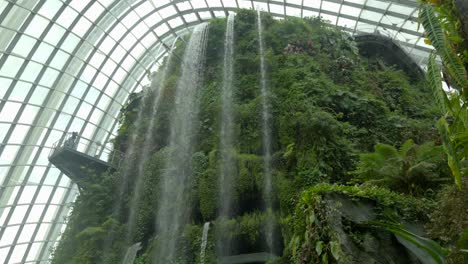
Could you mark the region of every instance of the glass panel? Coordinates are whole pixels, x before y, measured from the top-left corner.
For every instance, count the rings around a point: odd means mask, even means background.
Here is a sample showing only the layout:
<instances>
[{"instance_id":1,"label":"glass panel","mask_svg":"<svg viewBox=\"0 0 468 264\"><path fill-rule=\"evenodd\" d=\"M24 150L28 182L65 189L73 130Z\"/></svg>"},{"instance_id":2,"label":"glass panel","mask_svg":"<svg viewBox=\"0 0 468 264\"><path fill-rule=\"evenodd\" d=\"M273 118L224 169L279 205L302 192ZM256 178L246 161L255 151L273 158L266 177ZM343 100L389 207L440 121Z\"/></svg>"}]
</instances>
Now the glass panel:
<instances>
[{"instance_id":1,"label":"glass panel","mask_svg":"<svg viewBox=\"0 0 468 264\"><path fill-rule=\"evenodd\" d=\"M57 69L62 69L69 57L70 56L66 53L62 51L58 50L56 54L50 64L50 66L51 66Z\"/></svg>"},{"instance_id":2,"label":"glass panel","mask_svg":"<svg viewBox=\"0 0 468 264\"><path fill-rule=\"evenodd\" d=\"M64 27L65 28L69 28L69 27L75 18L78 14L77 12L68 7L67 6L62 12L56 23Z\"/></svg>"},{"instance_id":3,"label":"glass panel","mask_svg":"<svg viewBox=\"0 0 468 264\"><path fill-rule=\"evenodd\" d=\"M127 16L122 19L122 23L128 28L132 27L139 19L139 17L134 12L130 12L130 13L126 15Z\"/></svg>"},{"instance_id":4,"label":"glass panel","mask_svg":"<svg viewBox=\"0 0 468 264\"><path fill-rule=\"evenodd\" d=\"M117 45L116 41L115 41L111 38L108 36L107 35L102 43L99 47L99 48L104 54L108 54L112 49L115 45Z\"/></svg>"},{"instance_id":5,"label":"glass panel","mask_svg":"<svg viewBox=\"0 0 468 264\"><path fill-rule=\"evenodd\" d=\"M58 208L59 208L59 206L53 205L49 205L49 207L43 219L44 222L51 222L53 221Z\"/></svg>"},{"instance_id":6,"label":"glass panel","mask_svg":"<svg viewBox=\"0 0 468 264\"><path fill-rule=\"evenodd\" d=\"M99 73L96 78L94 82L93 81L93 86L97 88L100 91L102 91L109 78L103 74L101 73Z\"/></svg>"},{"instance_id":7,"label":"glass panel","mask_svg":"<svg viewBox=\"0 0 468 264\"><path fill-rule=\"evenodd\" d=\"M351 15L349 16L357 17L360 13L361 9L358 8L345 5L343 5L341 11L342 14Z\"/></svg>"},{"instance_id":8,"label":"glass panel","mask_svg":"<svg viewBox=\"0 0 468 264\"><path fill-rule=\"evenodd\" d=\"M112 60L108 60L104 65L102 69L102 72L108 76L111 76L113 72L117 66L117 64L113 61Z\"/></svg>"},{"instance_id":9,"label":"glass panel","mask_svg":"<svg viewBox=\"0 0 468 264\"><path fill-rule=\"evenodd\" d=\"M14 100L18 101L23 102L29 92L31 88L32 84L19 81L18 81L15 86L12 93L10 95L9 100Z\"/></svg>"},{"instance_id":10,"label":"glass panel","mask_svg":"<svg viewBox=\"0 0 468 264\"><path fill-rule=\"evenodd\" d=\"M41 166L35 166L31 172L29 176L28 182L31 183L38 183L40 182L42 178L46 168ZM36 202L37 204L37 199Z\"/></svg>"},{"instance_id":11,"label":"glass panel","mask_svg":"<svg viewBox=\"0 0 468 264\"><path fill-rule=\"evenodd\" d=\"M54 129L61 130L65 130L71 118L71 116L66 114L61 113L54 126Z\"/></svg>"},{"instance_id":12,"label":"glass panel","mask_svg":"<svg viewBox=\"0 0 468 264\"><path fill-rule=\"evenodd\" d=\"M99 2L95 2L87 11L84 15L92 21L96 21L100 14L105 10L101 5Z\"/></svg>"},{"instance_id":13,"label":"glass panel","mask_svg":"<svg viewBox=\"0 0 468 264\"><path fill-rule=\"evenodd\" d=\"M63 175L58 186L67 187L69 185L70 181L68 177L64 176ZM54 196L53 201L57 200L56 199L57 193L58 192L61 190L65 191L63 190L65 189L59 188L58 188ZM56 173L60 173L61 172L57 170L59 169L53 168L58 172ZM61 197L59 200L60 203L61 199Z\"/></svg>"},{"instance_id":14,"label":"glass panel","mask_svg":"<svg viewBox=\"0 0 468 264\"><path fill-rule=\"evenodd\" d=\"M43 148L40 153L36 162L36 165L41 166L47 166L49 163L48 157L50 152L50 149L48 148ZM54 137L48 139L52 139L53 142L55 142L59 140L59 137L54 138ZM63 133L56 131L54 131L50 134L57 132L58 134L62 134ZM53 144L46 144L46 146L50 146Z\"/></svg>"},{"instance_id":15,"label":"glass panel","mask_svg":"<svg viewBox=\"0 0 468 264\"><path fill-rule=\"evenodd\" d=\"M36 203L46 203L47 201L48 200L53 188L52 186L41 186L41 187L38 197L37 195Z\"/></svg>"},{"instance_id":16,"label":"glass panel","mask_svg":"<svg viewBox=\"0 0 468 264\"><path fill-rule=\"evenodd\" d=\"M270 12L273 13L280 14L280 15L284 14L284 9L282 5L270 4Z\"/></svg>"},{"instance_id":17,"label":"glass panel","mask_svg":"<svg viewBox=\"0 0 468 264\"><path fill-rule=\"evenodd\" d=\"M69 34L63 43L61 47L64 51L66 51L70 53L72 53L78 43L79 43L80 39L76 36L72 34Z\"/></svg>"},{"instance_id":18,"label":"glass panel","mask_svg":"<svg viewBox=\"0 0 468 264\"><path fill-rule=\"evenodd\" d=\"M7 59L0 71L0 75L6 76L9 77L14 78L18 71L22 65L24 61L24 60L15 56L9 55L7 58Z\"/></svg>"},{"instance_id":19,"label":"glass panel","mask_svg":"<svg viewBox=\"0 0 468 264\"><path fill-rule=\"evenodd\" d=\"M40 84L47 87L52 87L54 82L59 74L59 72L58 71L51 68L47 68L40 81Z\"/></svg>"},{"instance_id":20,"label":"glass panel","mask_svg":"<svg viewBox=\"0 0 468 264\"><path fill-rule=\"evenodd\" d=\"M8 89L12 82L12 79L5 78L1 78L0 76L0 98L7 99L4 97Z\"/></svg>"},{"instance_id":21,"label":"glass panel","mask_svg":"<svg viewBox=\"0 0 468 264\"><path fill-rule=\"evenodd\" d=\"M25 80L23 81L35 82L37 78L43 67L41 64L33 62L34 61L29 61L29 62L26 67L21 76L20 79Z\"/></svg>"},{"instance_id":22,"label":"glass panel","mask_svg":"<svg viewBox=\"0 0 468 264\"><path fill-rule=\"evenodd\" d=\"M137 41L137 39L131 35L128 35L118 44L122 45L123 48L127 50L131 50L130 49Z\"/></svg>"},{"instance_id":23,"label":"glass panel","mask_svg":"<svg viewBox=\"0 0 468 264\"><path fill-rule=\"evenodd\" d=\"M49 91L50 90L42 87L36 87L33 94L30 99L29 102L31 104L42 105Z\"/></svg>"},{"instance_id":24,"label":"glass panel","mask_svg":"<svg viewBox=\"0 0 468 264\"><path fill-rule=\"evenodd\" d=\"M44 40L50 44L54 46L58 45L57 44L65 33L66 32L65 29L64 29L56 24L54 24L49 31ZM63 26L65 25L61 24L59 24ZM69 26L68 24L67 27Z\"/></svg>"},{"instance_id":25,"label":"glass panel","mask_svg":"<svg viewBox=\"0 0 468 264\"><path fill-rule=\"evenodd\" d=\"M135 10L139 15L141 17L145 16L147 14L154 9L150 2L147 1L137 7Z\"/></svg>"},{"instance_id":26,"label":"glass panel","mask_svg":"<svg viewBox=\"0 0 468 264\"><path fill-rule=\"evenodd\" d=\"M12 207L6 207L5 209L4 207L3 213L0 217L0 226L3 226L6 220L7 215L8 215L11 208ZM0 255L1 257L1 253Z\"/></svg>"},{"instance_id":27,"label":"glass panel","mask_svg":"<svg viewBox=\"0 0 468 264\"><path fill-rule=\"evenodd\" d=\"M392 4L388 10L389 10L396 13L404 15L410 15L412 11L413 13L414 8L413 7L409 7L393 3Z\"/></svg>"},{"instance_id":28,"label":"glass panel","mask_svg":"<svg viewBox=\"0 0 468 264\"><path fill-rule=\"evenodd\" d=\"M19 103L11 102L7 102L0 113L0 121L8 122L12 122L14 119L21 106L21 104Z\"/></svg>"},{"instance_id":29,"label":"glass panel","mask_svg":"<svg viewBox=\"0 0 468 264\"><path fill-rule=\"evenodd\" d=\"M29 261L36 260L36 257L39 251L43 245L45 243L33 243L31 247L28 255L26 261Z\"/></svg>"},{"instance_id":30,"label":"glass panel","mask_svg":"<svg viewBox=\"0 0 468 264\"><path fill-rule=\"evenodd\" d=\"M22 258L26 251L28 245L27 244L23 244L21 245L15 245L14 250L11 256L11 259L9 260L14 260L16 259L20 260Z\"/></svg>"},{"instance_id":31,"label":"glass panel","mask_svg":"<svg viewBox=\"0 0 468 264\"><path fill-rule=\"evenodd\" d=\"M134 34L137 39L139 39L149 30L148 26L147 26L140 22L140 23L135 26L132 30L131 32Z\"/></svg>"},{"instance_id":32,"label":"glass panel","mask_svg":"<svg viewBox=\"0 0 468 264\"><path fill-rule=\"evenodd\" d=\"M197 16L196 18L195 14L194 14L190 13L192 14L183 15L183 16L188 23L193 22L197 20Z\"/></svg>"},{"instance_id":33,"label":"glass panel","mask_svg":"<svg viewBox=\"0 0 468 264\"><path fill-rule=\"evenodd\" d=\"M87 83L90 83L93 78L95 73L96 73L96 69L89 65L88 64L80 77L81 80Z\"/></svg>"},{"instance_id":34,"label":"glass panel","mask_svg":"<svg viewBox=\"0 0 468 264\"><path fill-rule=\"evenodd\" d=\"M147 48L151 47L157 40L157 39L154 35L154 34L149 33L151 34L147 34L141 41L141 44ZM171 22L176 21L177 21L181 24L178 24L181 25L182 24L182 20L179 18L178 18L170 21L169 23L171 27L174 27L179 26L171 24Z\"/></svg>"},{"instance_id":35,"label":"glass panel","mask_svg":"<svg viewBox=\"0 0 468 264\"><path fill-rule=\"evenodd\" d=\"M117 40L121 38L124 34L125 33L128 31L124 26L119 23L119 24L116 25L110 33L110 35L113 39L117 39Z\"/></svg>"},{"instance_id":36,"label":"glass panel","mask_svg":"<svg viewBox=\"0 0 468 264\"><path fill-rule=\"evenodd\" d=\"M80 36L80 37L84 37L84 36L88 30L92 25L92 23L87 19L83 17L78 21L78 22L73 29L73 32Z\"/></svg>"},{"instance_id":37,"label":"glass panel","mask_svg":"<svg viewBox=\"0 0 468 264\"><path fill-rule=\"evenodd\" d=\"M81 0L77 1L72 1L70 4L70 6L74 8L77 12L81 12L86 6L89 2L89 0Z\"/></svg>"},{"instance_id":38,"label":"glass panel","mask_svg":"<svg viewBox=\"0 0 468 264\"><path fill-rule=\"evenodd\" d=\"M3 246L10 245L13 241L15 237L18 230L19 230L19 226L7 226L5 229L2 239L0 241L0 246ZM5 255L6 257L6 254Z\"/></svg>"},{"instance_id":39,"label":"glass panel","mask_svg":"<svg viewBox=\"0 0 468 264\"><path fill-rule=\"evenodd\" d=\"M16 157L16 155L20 147L18 146L11 146L7 145L4 149L4 150L1 156L0 157L0 164L9 165L11 165Z\"/></svg>"},{"instance_id":40,"label":"glass panel","mask_svg":"<svg viewBox=\"0 0 468 264\"><path fill-rule=\"evenodd\" d=\"M62 5L62 4L60 1L56 0L47 0L49 1L45 1L38 13L50 19L52 19L55 14L56 14Z\"/></svg>"},{"instance_id":41,"label":"glass panel","mask_svg":"<svg viewBox=\"0 0 468 264\"><path fill-rule=\"evenodd\" d=\"M11 136L8 143L11 144L21 144L26 136L29 130L30 126L22 125L16 125L15 129L13 131L12 138Z\"/></svg>"},{"instance_id":42,"label":"glass panel","mask_svg":"<svg viewBox=\"0 0 468 264\"><path fill-rule=\"evenodd\" d=\"M0 248L0 263L5 263L6 256L7 256L9 251L11 247L7 247L3 248Z\"/></svg>"},{"instance_id":43,"label":"glass panel","mask_svg":"<svg viewBox=\"0 0 468 264\"><path fill-rule=\"evenodd\" d=\"M78 117L80 117L84 119L86 119L90 112L92 108L90 104L86 103L83 103L80 108L77 114Z\"/></svg>"},{"instance_id":44,"label":"glass panel","mask_svg":"<svg viewBox=\"0 0 468 264\"><path fill-rule=\"evenodd\" d=\"M17 242L18 243L29 242L32 237L32 236L37 225L38 224L28 224L24 225L23 229Z\"/></svg>"},{"instance_id":45,"label":"glass panel","mask_svg":"<svg viewBox=\"0 0 468 264\"><path fill-rule=\"evenodd\" d=\"M14 207L13 213L7 225L12 225L21 223L26 214L26 212L29 206L28 205L24 205L18 206L18 205Z\"/></svg>"},{"instance_id":46,"label":"glass panel","mask_svg":"<svg viewBox=\"0 0 468 264\"><path fill-rule=\"evenodd\" d=\"M27 185L29 186L25 186L21 196L18 202L20 204L27 204L31 203L32 199L37 188L37 186L33 186Z\"/></svg>"},{"instance_id":47,"label":"glass panel","mask_svg":"<svg viewBox=\"0 0 468 264\"><path fill-rule=\"evenodd\" d=\"M363 10L362 15L361 13L361 18L366 19L373 21L379 21L383 14L367 10Z\"/></svg>"},{"instance_id":48,"label":"glass panel","mask_svg":"<svg viewBox=\"0 0 468 264\"><path fill-rule=\"evenodd\" d=\"M49 23L49 21L41 17L36 15L34 17L25 31L25 33L39 39L42 33L45 29Z\"/></svg>"},{"instance_id":49,"label":"glass panel","mask_svg":"<svg viewBox=\"0 0 468 264\"><path fill-rule=\"evenodd\" d=\"M70 131L80 131L84 124L84 120L83 120L79 118L75 117L69 130Z\"/></svg>"},{"instance_id":50,"label":"glass panel","mask_svg":"<svg viewBox=\"0 0 468 264\"><path fill-rule=\"evenodd\" d=\"M77 81L74 88L72 89L71 90L71 94L76 97L79 98L81 98L84 93L85 92L87 88L87 84L81 81Z\"/></svg>"},{"instance_id":51,"label":"glass panel","mask_svg":"<svg viewBox=\"0 0 468 264\"><path fill-rule=\"evenodd\" d=\"M15 46L13 50L13 53L15 53L23 57L27 57L28 55L31 51L34 45L36 44L37 40L33 38L27 36L23 34L16 45Z\"/></svg>"},{"instance_id":52,"label":"glass panel","mask_svg":"<svg viewBox=\"0 0 468 264\"><path fill-rule=\"evenodd\" d=\"M66 102L62 111L66 113L73 114L77 107L79 103L79 99L78 99L74 97L68 97L67 101Z\"/></svg>"},{"instance_id":53,"label":"glass panel","mask_svg":"<svg viewBox=\"0 0 468 264\"><path fill-rule=\"evenodd\" d=\"M53 50L53 46L50 45L45 43L46 42L42 42L34 53L32 59L40 63L46 63L46 62Z\"/></svg>"},{"instance_id":54,"label":"glass panel","mask_svg":"<svg viewBox=\"0 0 468 264\"><path fill-rule=\"evenodd\" d=\"M58 169L51 167L46 175L44 180L44 184L48 184L55 185L60 174L60 171Z\"/></svg>"},{"instance_id":55,"label":"glass panel","mask_svg":"<svg viewBox=\"0 0 468 264\"><path fill-rule=\"evenodd\" d=\"M46 238L46 235L51 225L49 224L41 224L41 225L38 231L35 239L38 241L43 240Z\"/></svg>"},{"instance_id":56,"label":"glass panel","mask_svg":"<svg viewBox=\"0 0 468 264\"><path fill-rule=\"evenodd\" d=\"M27 219L27 223L31 223L36 222L38 221L45 207L45 205L40 205L36 204L34 205L33 205L32 209ZM36 202L37 203L38 203L37 199Z\"/></svg>"}]
</instances>

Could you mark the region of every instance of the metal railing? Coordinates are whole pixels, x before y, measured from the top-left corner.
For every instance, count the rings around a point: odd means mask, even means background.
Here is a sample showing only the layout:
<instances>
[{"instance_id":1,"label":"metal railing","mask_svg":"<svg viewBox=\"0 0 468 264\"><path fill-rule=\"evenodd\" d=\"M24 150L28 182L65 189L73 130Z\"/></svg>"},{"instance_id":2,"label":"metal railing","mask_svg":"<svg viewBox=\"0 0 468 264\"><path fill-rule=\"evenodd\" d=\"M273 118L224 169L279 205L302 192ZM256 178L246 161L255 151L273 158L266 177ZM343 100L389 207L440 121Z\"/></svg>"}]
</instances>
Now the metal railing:
<instances>
[{"instance_id":1,"label":"metal railing","mask_svg":"<svg viewBox=\"0 0 468 264\"><path fill-rule=\"evenodd\" d=\"M108 163L115 168L119 168L123 159L123 153L108 146L110 144L103 144L99 142L92 141L76 134L71 133L67 133L66 137L59 140L52 145L52 148L49 154L49 158L55 154L56 152L65 148L74 150Z\"/></svg>"}]
</instances>

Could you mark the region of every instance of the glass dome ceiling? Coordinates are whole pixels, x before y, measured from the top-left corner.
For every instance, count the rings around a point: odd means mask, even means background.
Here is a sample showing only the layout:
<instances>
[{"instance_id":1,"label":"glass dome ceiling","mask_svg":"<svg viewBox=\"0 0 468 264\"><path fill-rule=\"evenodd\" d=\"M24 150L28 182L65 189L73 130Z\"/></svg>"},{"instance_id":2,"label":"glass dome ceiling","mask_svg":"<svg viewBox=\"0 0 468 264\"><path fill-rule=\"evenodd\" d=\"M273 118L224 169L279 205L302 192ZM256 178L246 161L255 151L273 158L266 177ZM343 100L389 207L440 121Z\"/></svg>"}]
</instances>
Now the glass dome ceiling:
<instances>
[{"instance_id":1,"label":"glass dome ceiling","mask_svg":"<svg viewBox=\"0 0 468 264\"><path fill-rule=\"evenodd\" d=\"M0 0L0 210L0 263L47 263L52 248L58 241L71 205L78 192L78 187L48 161L48 155L55 142L66 137L67 132L78 131L81 137L107 145L116 134L118 113L130 93L139 90L148 83L147 72L158 68L158 61L166 55L168 47L175 37L185 34L196 24L217 17L223 17L239 8L261 9L278 17L293 16L303 17L320 16L352 34L367 33L380 33L393 39L421 66L425 65L431 47L425 44L417 22L418 10L416 0L204 0L181 1L176 0ZM106 152L100 151L101 158L105 159Z\"/></svg>"}]
</instances>

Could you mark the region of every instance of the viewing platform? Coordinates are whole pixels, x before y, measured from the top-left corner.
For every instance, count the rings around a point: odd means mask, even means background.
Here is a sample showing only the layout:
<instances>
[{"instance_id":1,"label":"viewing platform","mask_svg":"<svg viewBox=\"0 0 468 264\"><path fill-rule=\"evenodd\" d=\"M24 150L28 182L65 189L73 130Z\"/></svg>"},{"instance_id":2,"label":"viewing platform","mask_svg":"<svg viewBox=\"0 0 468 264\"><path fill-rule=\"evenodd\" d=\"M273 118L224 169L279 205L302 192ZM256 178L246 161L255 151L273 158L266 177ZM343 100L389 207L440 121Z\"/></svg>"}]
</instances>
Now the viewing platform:
<instances>
[{"instance_id":1,"label":"viewing platform","mask_svg":"<svg viewBox=\"0 0 468 264\"><path fill-rule=\"evenodd\" d=\"M49 155L49 161L75 182L79 182L88 179L91 173L100 174L108 170L113 171L119 168L123 158L123 156L121 152L111 149L97 142L90 141L75 134L70 133L66 139L54 143L52 150Z\"/></svg>"}]
</instances>

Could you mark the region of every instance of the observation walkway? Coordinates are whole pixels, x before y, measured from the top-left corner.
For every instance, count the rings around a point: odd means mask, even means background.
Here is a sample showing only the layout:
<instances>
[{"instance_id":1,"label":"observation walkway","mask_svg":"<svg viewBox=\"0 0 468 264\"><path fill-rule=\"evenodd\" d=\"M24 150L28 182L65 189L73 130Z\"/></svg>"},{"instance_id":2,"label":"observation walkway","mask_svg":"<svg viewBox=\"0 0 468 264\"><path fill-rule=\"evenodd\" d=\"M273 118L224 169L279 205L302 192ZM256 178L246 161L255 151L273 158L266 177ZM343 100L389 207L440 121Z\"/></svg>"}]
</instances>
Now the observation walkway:
<instances>
[{"instance_id":1,"label":"observation walkway","mask_svg":"<svg viewBox=\"0 0 468 264\"><path fill-rule=\"evenodd\" d=\"M242 254L238 255L234 255L221 258L220 264L236 264L257 263L266 263L271 260L278 258L277 256L270 253L264 252L260 252L258 253Z\"/></svg>"},{"instance_id":2,"label":"observation walkway","mask_svg":"<svg viewBox=\"0 0 468 264\"><path fill-rule=\"evenodd\" d=\"M410 75L414 80L419 80L424 78L424 72L414 60L396 43L390 38L384 35L377 33L373 34L362 34L354 36L355 40L357 43L360 52L362 56L368 57L372 57L376 55L380 56L386 62L390 65L395 65L399 68Z\"/></svg>"},{"instance_id":3,"label":"observation walkway","mask_svg":"<svg viewBox=\"0 0 468 264\"><path fill-rule=\"evenodd\" d=\"M100 174L108 170L113 171L119 168L123 156L121 152L109 148L97 142L90 141L86 139L70 133L68 137L62 142L62 139L54 144L52 150L49 155L49 161L76 183L89 178L91 173Z\"/></svg>"}]
</instances>

